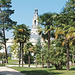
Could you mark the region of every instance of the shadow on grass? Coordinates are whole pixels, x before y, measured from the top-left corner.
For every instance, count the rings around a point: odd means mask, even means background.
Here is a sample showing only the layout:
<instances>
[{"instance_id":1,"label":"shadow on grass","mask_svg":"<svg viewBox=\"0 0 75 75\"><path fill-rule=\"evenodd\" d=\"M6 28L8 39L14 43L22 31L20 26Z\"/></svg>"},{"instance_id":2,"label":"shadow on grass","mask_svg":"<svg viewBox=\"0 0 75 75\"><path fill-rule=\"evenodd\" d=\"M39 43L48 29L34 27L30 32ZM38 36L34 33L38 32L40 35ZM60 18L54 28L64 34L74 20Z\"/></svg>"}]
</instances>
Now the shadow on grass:
<instances>
[{"instance_id":1,"label":"shadow on grass","mask_svg":"<svg viewBox=\"0 0 75 75\"><path fill-rule=\"evenodd\" d=\"M51 66L48 68L53 68L55 66ZM44 68L47 68L47 66L44 66Z\"/></svg>"},{"instance_id":2,"label":"shadow on grass","mask_svg":"<svg viewBox=\"0 0 75 75\"><path fill-rule=\"evenodd\" d=\"M28 75L60 75L62 73L56 72L48 72L44 70L36 70L38 71L34 70L32 71L21 71L21 73Z\"/></svg>"},{"instance_id":3,"label":"shadow on grass","mask_svg":"<svg viewBox=\"0 0 75 75\"><path fill-rule=\"evenodd\" d=\"M75 70L75 66L74 68L69 69L71 70Z\"/></svg>"}]
</instances>

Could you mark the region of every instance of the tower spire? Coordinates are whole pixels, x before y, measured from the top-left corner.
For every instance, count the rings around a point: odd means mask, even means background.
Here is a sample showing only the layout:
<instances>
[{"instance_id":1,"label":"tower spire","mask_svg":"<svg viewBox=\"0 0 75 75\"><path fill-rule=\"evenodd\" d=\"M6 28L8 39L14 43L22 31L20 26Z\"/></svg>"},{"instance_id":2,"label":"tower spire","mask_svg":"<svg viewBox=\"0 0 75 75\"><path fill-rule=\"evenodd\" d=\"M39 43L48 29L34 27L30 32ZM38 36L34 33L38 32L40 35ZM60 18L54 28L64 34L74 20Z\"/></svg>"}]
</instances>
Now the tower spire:
<instances>
[{"instance_id":1,"label":"tower spire","mask_svg":"<svg viewBox=\"0 0 75 75\"><path fill-rule=\"evenodd\" d=\"M35 14L39 15L38 14L38 9L35 9Z\"/></svg>"}]
</instances>

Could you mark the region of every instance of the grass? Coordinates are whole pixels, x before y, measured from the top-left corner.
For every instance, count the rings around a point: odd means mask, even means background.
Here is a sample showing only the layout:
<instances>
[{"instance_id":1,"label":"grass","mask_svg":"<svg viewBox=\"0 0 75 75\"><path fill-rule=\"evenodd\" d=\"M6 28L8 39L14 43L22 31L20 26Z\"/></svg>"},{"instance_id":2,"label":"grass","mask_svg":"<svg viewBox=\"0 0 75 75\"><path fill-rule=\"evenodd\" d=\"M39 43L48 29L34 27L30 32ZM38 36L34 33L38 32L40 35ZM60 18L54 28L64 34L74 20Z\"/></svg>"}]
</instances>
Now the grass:
<instances>
[{"instance_id":1,"label":"grass","mask_svg":"<svg viewBox=\"0 0 75 75\"><path fill-rule=\"evenodd\" d=\"M8 60L8 64L5 65L19 65L19 60ZM25 64L23 65L27 65L29 64ZM33 64L32 64L30 65L35 65ZM21 64L22 66L22 63Z\"/></svg>"},{"instance_id":2,"label":"grass","mask_svg":"<svg viewBox=\"0 0 75 75\"><path fill-rule=\"evenodd\" d=\"M7 65L19 65L19 60L8 60L8 63L4 64ZM29 64L25 64L23 65L27 65ZM33 65L35 64L30 64ZM21 63L21 65L22 65L22 64Z\"/></svg>"},{"instance_id":3,"label":"grass","mask_svg":"<svg viewBox=\"0 0 75 75\"><path fill-rule=\"evenodd\" d=\"M53 68L48 68L50 69L44 68L32 68L20 67L11 67L16 70L17 70L26 75L75 75L75 67L70 68L70 71L64 70L56 70Z\"/></svg>"},{"instance_id":4,"label":"grass","mask_svg":"<svg viewBox=\"0 0 75 75\"><path fill-rule=\"evenodd\" d=\"M8 64L6 65L18 65L19 61L20 60L8 60Z\"/></svg>"}]
</instances>

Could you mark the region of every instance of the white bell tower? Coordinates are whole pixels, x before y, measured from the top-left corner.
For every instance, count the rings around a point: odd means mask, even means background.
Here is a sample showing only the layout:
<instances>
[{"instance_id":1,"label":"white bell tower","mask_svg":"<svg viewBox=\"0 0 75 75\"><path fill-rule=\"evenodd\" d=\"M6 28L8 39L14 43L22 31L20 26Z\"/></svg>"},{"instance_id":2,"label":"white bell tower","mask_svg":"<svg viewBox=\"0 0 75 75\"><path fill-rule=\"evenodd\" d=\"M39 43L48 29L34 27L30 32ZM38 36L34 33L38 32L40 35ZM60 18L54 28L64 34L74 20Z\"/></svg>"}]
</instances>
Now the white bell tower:
<instances>
[{"instance_id":1,"label":"white bell tower","mask_svg":"<svg viewBox=\"0 0 75 75\"><path fill-rule=\"evenodd\" d=\"M39 25L38 20L38 9L35 9L34 15L33 18L31 31L30 41L30 43L31 41L34 46L37 42L37 40L39 37L37 26Z\"/></svg>"}]
</instances>

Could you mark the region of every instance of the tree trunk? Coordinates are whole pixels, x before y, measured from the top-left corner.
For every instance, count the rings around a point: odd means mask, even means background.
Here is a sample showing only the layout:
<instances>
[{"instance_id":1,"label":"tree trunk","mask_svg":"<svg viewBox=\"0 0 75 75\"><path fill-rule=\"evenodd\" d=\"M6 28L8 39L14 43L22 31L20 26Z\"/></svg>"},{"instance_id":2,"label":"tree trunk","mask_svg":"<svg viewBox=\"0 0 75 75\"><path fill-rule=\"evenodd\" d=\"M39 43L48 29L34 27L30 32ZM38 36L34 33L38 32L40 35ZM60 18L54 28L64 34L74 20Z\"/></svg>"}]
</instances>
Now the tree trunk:
<instances>
[{"instance_id":1,"label":"tree trunk","mask_svg":"<svg viewBox=\"0 0 75 75\"><path fill-rule=\"evenodd\" d=\"M5 53L6 63L8 63L7 54L6 42L5 34L4 23L3 21L3 29L4 41L5 49Z\"/></svg>"},{"instance_id":2,"label":"tree trunk","mask_svg":"<svg viewBox=\"0 0 75 75\"><path fill-rule=\"evenodd\" d=\"M42 54L42 68L44 68L44 56Z\"/></svg>"},{"instance_id":3,"label":"tree trunk","mask_svg":"<svg viewBox=\"0 0 75 75\"><path fill-rule=\"evenodd\" d=\"M30 52L29 50L28 59L28 67L30 67Z\"/></svg>"},{"instance_id":4,"label":"tree trunk","mask_svg":"<svg viewBox=\"0 0 75 75\"><path fill-rule=\"evenodd\" d=\"M20 68L21 56L21 43L20 41L20 46L19 57L19 66Z\"/></svg>"},{"instance_id":5,"label":"tree trunk","mask_svg":"<svg viewBox=\"0 0 75 75\"><path fill-rule=\"evenodd\" d=\"M6 63L8 63L7 54L6 42L5 33L4 22L4 17L2 15L3 25L3 29L4 41L5 51L5 55ZM3 12L1 10L1 6L0 8L0 12Z\"/></svg>"},{"instance_id":6,"label":"tree trunk","mask_svg":"<svg viewBox=\"0 0 75 75\"><path fill-rule=\"evenodd\" d=\"M42 68L44 68L44 62L42 62Z\"/></svg>"},{"instance_id":7,"label":"tree trunk","mask_svg":"<svg viewBox=\"0 0 75 75\"><path fill-rule=\"evenodd\" d=\"M56 63L55 66L56 70L62 70L62 68L61 64L57 65Z\"/></svg>"},{"instance_id":8,"label":"tree trunk","mask_svg":"<svg viewBox=\"0 0 75 75\"><path fill-rule=\"evenodd\" d=\"M24 43L22 43L22 68L23 66L23 53Z\"/></svg>"},{"instance_id":9,"label":"tree trunk","mask_svg":"<svg viewBox=\"0 0 75 75\"><path fill-rule=\"evenodd\" d=\"M47 67L48 69L50 67L49 56L50 44L50 30L48 33L48 56Z\"/></svg>"},{"instance_id":10,"label":"tree trunk","mask_svg":"<svg viewBox=\"0 0 75 75\"><path fill-rule=\"evenodd\" d=\"M36 69L37 67L37 58L36 60Z\"/></svg>"},{"instance_id":11,"label":"tree trunk","mask_svg":"<svg viewBox=\"0 0 75 75\"><path fill-rule=\"evenodd\" d=\"M69 70L69 41L67 44L67 70Z\"/></svg>"},{"instance_id":12,"label":"tree trunk","mask_svg":"<svg viewBox=\"0 0 75 75\"><path fill-rule=\"evenodd\" d=\"M74 54L72 58L73 58L73 67L74 65Z\"/></svg>"}]
</instances>

